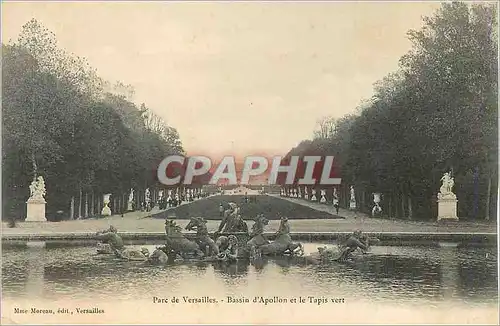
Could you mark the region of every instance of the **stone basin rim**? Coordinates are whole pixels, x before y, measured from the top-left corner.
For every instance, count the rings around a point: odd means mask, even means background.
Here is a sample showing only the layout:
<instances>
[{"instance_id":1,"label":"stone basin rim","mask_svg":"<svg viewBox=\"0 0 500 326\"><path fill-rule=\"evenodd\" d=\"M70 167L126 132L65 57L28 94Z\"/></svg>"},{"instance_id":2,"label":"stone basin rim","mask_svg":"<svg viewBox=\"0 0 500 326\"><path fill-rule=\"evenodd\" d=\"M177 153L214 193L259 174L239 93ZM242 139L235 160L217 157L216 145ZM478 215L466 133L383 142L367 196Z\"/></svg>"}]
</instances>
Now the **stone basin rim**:
<instances>
[{"instance_id":1,"label":"stone basin rim","mask_svg":"<svg viewBox=\"0 0 500 326\"><path fill-rule=\"evenodd\" d=\"M497 244L497 233L489 232L411 232L372 232L366 231L366 235L378 237L382 241L448 241L477 241L482 242L485 240L492 244ZM48 233L2 234L2 242L9 241L35 241L66 240L70 241L75 240L97 240L96 232L51 232ZM339 237L351 234L351 232L290 232L292 239L303 240L335 240ZM165 238L165 232L118 232L124 240L159 240ZM271 240L275 238L275 232L267 232L263 234ZM195 236L196 232L183 232L184 237L191 238ZM236 235L244 235L244 233L233 233ZM228 235L225 233L220 233L220 235ZM214 232L208 233L213 236Z\"/></svg>"},{"instance_id":2,"label":"stone basin rim","mask_svg":"<svg viewBox=\"0 0 500 326\"><path fill-rule=\"evenodd\" d=\"M399 231L395 232L391 231L363 231L364 234L398 235L449 235L487 235L491 236L492 235L496 236L497 232L424 232L415 232ZM26 236L62 236L69 235L67 236L78 235L95 235L96 232L54 232L50 232L30 233L2 234L2 238ZM336 232L324 231L306 231L304 232L290 232L291 235L308 235L306 234L315 235L327 235L346 234L350 234L354 231L340 231ZM119 231L118 234L131 235L146 235L150 234L153 235L166 234L163 232L156 232L147 231L141 232ZM194 230L193 232L183 232L184 235L197 234ZM265 235L270 235L276 232L264 232ZM233 232L236 234L245 234L243 233ZM214 232L209 232L209 234L214 234ZM234 233L226 233L230 235Z\"/></svg>"}]
</instances>

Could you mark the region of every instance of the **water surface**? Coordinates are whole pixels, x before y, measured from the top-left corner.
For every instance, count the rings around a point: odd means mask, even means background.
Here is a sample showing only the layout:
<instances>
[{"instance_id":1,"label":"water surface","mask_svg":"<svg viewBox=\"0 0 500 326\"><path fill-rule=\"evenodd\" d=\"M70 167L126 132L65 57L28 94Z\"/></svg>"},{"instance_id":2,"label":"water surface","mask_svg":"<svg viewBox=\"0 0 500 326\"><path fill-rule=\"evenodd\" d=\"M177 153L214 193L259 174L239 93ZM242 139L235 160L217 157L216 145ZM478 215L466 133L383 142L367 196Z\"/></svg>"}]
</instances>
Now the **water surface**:
<instances>
[{"instance_id":1,"label":"water surface","mask_svg":"<svg viewBox=\"0 0 500 326\"><path fill-rule=\"evenodd\" d=\"M221 300L229 296L237 298L260 296L279 297L295 296L338 297L353 302L389 302L400 305L452 303L462 303L468 305L493 305L498 303L498 288L496 248L457 248L453 246L443 246L439 248L419 247L371 247L371 253L350 264L296 265L285 259L271 259L254 263L242 262L232 265L205 263L189 263L161 266L151 266L142 262L124 262L108 255L95 255L95 246L78 246L68 247L60 244L52 247L12 247L4 246L2 256L2 283L4 299L83 299L118 300L137 299L152 300L152 296L212 296ZM306 243L306 252L312 252L324 244ZM151 252L155 245L145 245Z\"/></svg>"}]
</instances>

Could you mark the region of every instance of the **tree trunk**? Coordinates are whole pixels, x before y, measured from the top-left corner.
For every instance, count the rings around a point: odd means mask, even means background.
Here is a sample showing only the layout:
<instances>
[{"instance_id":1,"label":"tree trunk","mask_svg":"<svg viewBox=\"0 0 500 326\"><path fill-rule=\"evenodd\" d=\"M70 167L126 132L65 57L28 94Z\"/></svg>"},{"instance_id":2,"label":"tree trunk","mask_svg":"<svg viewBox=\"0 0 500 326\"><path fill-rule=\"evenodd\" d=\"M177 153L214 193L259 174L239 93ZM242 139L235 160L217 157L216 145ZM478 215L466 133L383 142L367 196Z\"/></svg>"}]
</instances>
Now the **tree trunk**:
<instances>
[{"instance_id":1,"label":"tree trunk","mask_svg":"<svg viewBox=\"0 0 500 326\"><path fill-rule=\"evenodd\" d=\"M37 177L38 169L35 155L34 150L31 154L32 165L33 173L33 179L35 180Z\"/></svg>"},{"instance_id":2,"label":"tree trunk","mask_svg":"<svg viewBox=\"0 0 500 326\"><path fill-rule=\"evenodd\" d=\"M91 197L91 215L94 216L95 214L95 196L93 191L92 190Z\"/></svg>"},{"instance_id":3,"label":"tree trunk","mask_svg":"<svg viewBox=\"0 0 500 326\"><path fill-rule=\"evenodd\" d=\"M85 202L84 217L87 218L88 218L89 213L88 196L88 192L86 192L85 195Z\"/></svg>"},{"instance_id":4,"label":"tree trunk","mask_svg":"<svg viewBox=\"0 0 500 326\"><path fill-rule=\"evenodd\" d=\"M408 219L411 220L413 219L412 204L411 196L409 194L408 197Z\"/></svg>"},{"instance_id":5,"label":"tree trunk","mask_svg":"<svg viewBox=\"0 0 500 326\"><path fill-rule=\"evenodd\" d=\"M400 193L401 205L401 212L400 216L403 220L406 216L405 201L405 197L403 193Z\"/></svg>"},{"instance_id":6,"label":"tree trunk","mask_svg":"<svg viewBox=\"0 0 500 326\"><path fill-rule=\"evenodd\" d=\"M394 211L394 218L398 219L400 216L401 207L400 202L400 195L398 191L396 194L395 192Z\"/></svg>"},{"instance_id":7,"label":"tree trunk","mask_svg":"<svg viewBox=\"0 0 500 326\"><path fill-rule=\"evenodd\" d=\"M358 210L361 212L364 212L365 210L365 190L363 189L361 193L359 206Z\"/></svg>"},{"instance_id":8,"label":"tree trunk","mask_svg":"<svg viewBox=\"0 0 500 326\"><path fill-rule=\"evenodd\" d=\"M75 206L74 208L75 204L74 201L74 196L71 197L70 208L70 215L69 219L72 220L74 219L74 214Z\"/></svg>"},{"instance_id":9,"label":"tree trunk","mask_svg":"<svg viewBox=\"0 0 500 326\"><path fill-rule=\"evenodd\" d=\"M82 190L80 187L79 192L79 197L78 214L78 219L81 219L82 217L82 203L83 197Z\"/></svg>"},{"instance_id":10,"label":"tree trunk","mask_svg":"<svg viewBox=\"0 0 500 326\"><path fill-rule=\"evenodd\" d=\"M491 180L491 176L488 175L488 183L486 201L486 215L485 219L488 220L490 220L490 209L491 191L491 185L492 181Z\"/></svg>"},{"instance_id":11,"label":"tree trunk","mask_svg":"<svg viewBox=\"0 0 500 326\"><path fill-rule=\"evenodd\" d=\"M393 207L392 192L389 196L388 210L388 214L389 218L392 218Z\"/></svg>"}]
</instances>

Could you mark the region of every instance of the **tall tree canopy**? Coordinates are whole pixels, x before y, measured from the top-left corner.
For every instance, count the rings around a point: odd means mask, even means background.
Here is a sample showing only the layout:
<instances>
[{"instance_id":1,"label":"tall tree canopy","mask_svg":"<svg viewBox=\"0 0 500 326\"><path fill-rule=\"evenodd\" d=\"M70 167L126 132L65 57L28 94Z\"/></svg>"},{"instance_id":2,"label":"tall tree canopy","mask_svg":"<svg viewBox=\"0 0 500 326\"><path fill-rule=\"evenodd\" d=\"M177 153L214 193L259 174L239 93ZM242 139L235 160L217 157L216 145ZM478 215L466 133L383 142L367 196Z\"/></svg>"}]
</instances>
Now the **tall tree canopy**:
<instances>
[{"instance_id":1,"label":"tall tree canopy","mask_svg":"<svg viewBox=\"0 0 500 326\"><path fill-rule=\"evenodd\" d=\"M122 194L128 192L131 187L137 188L154 187L157 183L155 176L157 166L167 154L184 154L178 132L143 105L138 107L130 101L134 89L119 82L113 88L99 78L95 70L83 59L67 53L58 46L56 36L34 19L24 25L17 41L2 45L3 89L2 105L3 141L2 165L3 169L3 216L22 216L25 209L25 202L29 194L28 186L35 175L42 175L46 181L48 218L56 210L68 211L69 200L82 190L86 192Z\"/></svg>"},{"instance_id":2,"label":"tall tree canopy","mask_svg":"<svg viewBox=\"0 0 500 326\"><path fill-rule=\"evenodd\" d=\"M423 29L409 31L408 35L413 44L412 50L400 59L400 70L389 75L374 85L375 95L357 116L348 116L338 120L323 119L315 133L315 139L300 146L317 149L321 142L324 155L335 155L341 170L344 185L354 185L358 191L369 195L373 192L383 192L385 211L398 217L434 218L436 213L433 209L442 174L451 169L456 183L455 191L459 200L459 216L470 218L482 218L496 215L496 194L498 175L498 95L497 36L496 5L453 3L446 3L431 17L425 17ZM372 207L371 201L367 201L366 210Z\"/></svg>"}]
</instances>

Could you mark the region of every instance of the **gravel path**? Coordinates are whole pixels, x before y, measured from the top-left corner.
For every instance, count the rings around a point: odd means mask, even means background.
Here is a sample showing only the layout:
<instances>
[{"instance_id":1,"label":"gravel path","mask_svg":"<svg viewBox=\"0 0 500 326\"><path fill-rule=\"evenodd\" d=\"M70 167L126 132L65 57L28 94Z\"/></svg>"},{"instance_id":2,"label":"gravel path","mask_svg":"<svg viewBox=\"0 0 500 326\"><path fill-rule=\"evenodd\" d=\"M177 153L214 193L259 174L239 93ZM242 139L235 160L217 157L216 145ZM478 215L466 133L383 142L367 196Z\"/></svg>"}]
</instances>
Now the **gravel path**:
<instances>
[{"instance_id":1,"label":"gravel path","mask_svg":"<svg viewBox=\"0 0 500 326\"><path fill-rule=\"evenodd\" d=\"M424 222L378 219L369 218L364 214L355 213L347 210L341 209L339 213L346 219L324 219L290 220L291 232L348 232L358 229L368 232L395 232L464 233L497 233L496 225L491 224L463 221L445 224L434 222ZM155 209L151 212L135 212L127 213L122 217L118 215L97 219L90 219L54 222L19 222L15 228L9 228L5 222L2 223L2 234L8 235L25 234L43 234L93 232L107 228L112 224L122 232L164 232L164 221L160 219L154 219L147 216L161 211ZM335 210L332 206L297 199L285 198L284 199L319 210L326 211ZM270 222L266 229L267 233L278 230L279 221L275 220ZM207 225L209 231L216 231L220 221L208 220ZM177 223L183 227L188 224L188 220L176 220ZM249 228L254 223L247 221Z\"/></svg>"}]
</instances>

